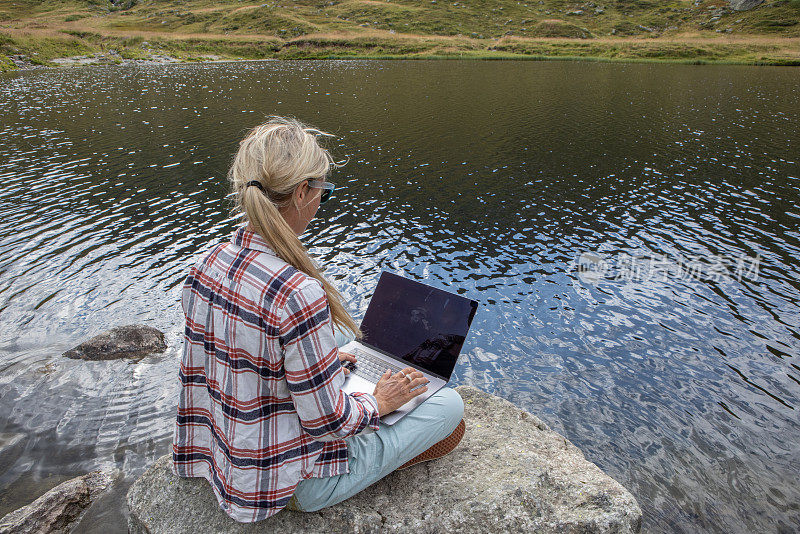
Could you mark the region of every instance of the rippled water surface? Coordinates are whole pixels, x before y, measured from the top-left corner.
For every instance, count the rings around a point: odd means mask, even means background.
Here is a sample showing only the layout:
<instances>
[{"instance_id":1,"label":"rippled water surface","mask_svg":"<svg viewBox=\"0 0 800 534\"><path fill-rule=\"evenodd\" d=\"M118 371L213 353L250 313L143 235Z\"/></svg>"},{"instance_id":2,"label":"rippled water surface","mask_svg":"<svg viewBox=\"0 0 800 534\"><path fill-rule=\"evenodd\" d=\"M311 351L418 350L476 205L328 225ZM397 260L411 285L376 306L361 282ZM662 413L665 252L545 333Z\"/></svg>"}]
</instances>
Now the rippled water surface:
<instances>
[{"instance_id":1,"label":"rippled water surface","mask_svg":"<svg viewBox=\"0 0 800 534\"><path fill-rule=\"evenodd\" d=\"M182 329L179 288L194 254L229 236L237 222L230 214L224 175L241 136L270 113L291 114L337 135L330 148L349 163L330 178L340 187L303 236L360 318L383 268L466 294L482 303L454 376L456 383L472 384L511 400L537 414L633 492L645 511L644 529L654 532L793 532L800 524L800 420L800 208L797 204L800 187L800 78L796 69L563 62L280 62L45 70L0 76L0 515L27 503L60 481L99 467L117 467L125 478L86 515L79 532L126 532L124 491L149 462L168 451L178 390L177 371ZM167 331L169 351L138 361L83 362L62 358L61 352L113 326L136 322Z\"/></svg>"}]
</instances>

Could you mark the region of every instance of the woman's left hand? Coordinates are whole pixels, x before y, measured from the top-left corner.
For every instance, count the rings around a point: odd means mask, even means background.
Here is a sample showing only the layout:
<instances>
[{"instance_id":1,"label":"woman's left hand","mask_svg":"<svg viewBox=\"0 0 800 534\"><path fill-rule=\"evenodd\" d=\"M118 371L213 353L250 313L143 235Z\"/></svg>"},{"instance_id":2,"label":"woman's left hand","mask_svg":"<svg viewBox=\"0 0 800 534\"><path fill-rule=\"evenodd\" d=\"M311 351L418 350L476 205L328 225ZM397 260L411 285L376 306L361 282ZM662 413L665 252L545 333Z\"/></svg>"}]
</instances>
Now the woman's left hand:
<instances>
[{"instance_id":1,"label":"woman's left hand","mask_svg":"<svg viewBox=\"0 0 800 534\"><path fill-rule=\"evenodd\" d=\"M346 362L352 362L353 366L356 362L356 357L352 354L340 351L339 352L339 359L342 364ZM345 374L349 374L350 370L344 366L343 367Z\"/></svg>"}]
</instances>

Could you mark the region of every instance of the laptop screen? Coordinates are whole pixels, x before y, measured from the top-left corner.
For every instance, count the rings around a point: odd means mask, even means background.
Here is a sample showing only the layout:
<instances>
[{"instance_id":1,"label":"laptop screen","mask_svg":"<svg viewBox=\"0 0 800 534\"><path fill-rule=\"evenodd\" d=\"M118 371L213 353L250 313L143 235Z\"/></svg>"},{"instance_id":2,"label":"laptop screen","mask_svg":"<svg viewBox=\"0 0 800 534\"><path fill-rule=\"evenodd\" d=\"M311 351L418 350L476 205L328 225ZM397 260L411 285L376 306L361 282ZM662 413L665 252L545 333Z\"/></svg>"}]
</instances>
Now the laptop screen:
<instances>
[{"instance_id":1,"label":"laptop screen","mask_svg":"<svg viewBox=\"0 0 800 534\"><path fill-rule=\"evenodd\" d=\"M383 272L361 325L364 336L364 342L442 377L449 379L476 311L478 303L467 298L419 283L388 272Z\"/></svg>"}]
</instances>

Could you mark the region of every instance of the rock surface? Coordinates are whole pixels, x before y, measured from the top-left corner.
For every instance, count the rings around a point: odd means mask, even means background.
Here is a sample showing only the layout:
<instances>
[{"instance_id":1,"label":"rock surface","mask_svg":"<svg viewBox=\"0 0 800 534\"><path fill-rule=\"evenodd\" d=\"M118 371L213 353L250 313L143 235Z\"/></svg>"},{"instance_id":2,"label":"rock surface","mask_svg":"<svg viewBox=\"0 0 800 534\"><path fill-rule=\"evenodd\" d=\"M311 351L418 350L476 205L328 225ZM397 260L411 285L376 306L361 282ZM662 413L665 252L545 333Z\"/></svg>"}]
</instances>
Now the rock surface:
<instances>
[{"instance_id":1,"label":"rock surface","mask_svg":"<svg viewBox=\"0 0 800 534\"><path fill-rule=\"evenodd\" d=\"M107 360L127 357L132 358L140 358L149 354L161 352L167 348L163 333L152 327L141 325L125 325L127 326L116 327L85 342L62 354L69 358L91 360Z\"/></svg>"},{"instance_id":2,"label":"rock surface","mask_svg":"<svg viewBox=\"0 0 800 534\"><path fill-rule=\"evenodd\" d=\"M81 514L94 500L103 491L114 481L115 476L112 472L97 471L69 480L57 486L40 497L32 503L6 515L0 521L0 534L15 534L50 533L55 534L68 533Z\"/></svg>"},{"instance_id":3,"label":"rock surface","mask_svg":"<svg viewBox=\"0 0 800 534\"><path fill-rule=\"evenodd\" d=\"M763 3L763 0L728 0L732 8L737 11L742 11L751 9Z\"/></svg>"},{"instance_id":4,"label":"rock surface","mask_svg":"<svg viewBox=\"0 0 800 534\"><path fill-rule=\"evenodd\" d=\"M19 69L29 70L30 69L42 68L42 65L37 65L32 62L29 57L23 54L13 54L8 56L12 63Z\"/></svg>"},{"instance_id":5,"label":"rock surface","mask_svg":"<svg viewBox=\"0 0 800 534\"><path fill-rule=\"evenodd\" d=\"M100 53L92 55L65 57L63 58L55 58L49 61L55 64L62 66L104 65L150 65L180 63L180 59L162 54L152 54L144 58L136 59L125 59L118 53L112 52Z\"/></svg>"},{"instance_id":6,"label":"rock surface","mask_svg":"<svg viewBox=\"0 0 800 534\"><path fill-rule=\"evenodd\" d=\"M170 454L161 458L130 488L127 498L130 512L129 529L131 534L173 534L194 532L199 524L206 533L393 532L448 532L471 533L484 532L621 533L638 532L641 527L641 511L633 496L621 485L585 459L581 451L534 416L504 400L468 386L461 386L457 388L465 402L466 434L458 448L448 456L394 473L347 501L317 513L281 512L264 521L251 524L237 524L220 510L208 482L203 479L180 479L172 474Z\"/></svg>"}]
</instances>

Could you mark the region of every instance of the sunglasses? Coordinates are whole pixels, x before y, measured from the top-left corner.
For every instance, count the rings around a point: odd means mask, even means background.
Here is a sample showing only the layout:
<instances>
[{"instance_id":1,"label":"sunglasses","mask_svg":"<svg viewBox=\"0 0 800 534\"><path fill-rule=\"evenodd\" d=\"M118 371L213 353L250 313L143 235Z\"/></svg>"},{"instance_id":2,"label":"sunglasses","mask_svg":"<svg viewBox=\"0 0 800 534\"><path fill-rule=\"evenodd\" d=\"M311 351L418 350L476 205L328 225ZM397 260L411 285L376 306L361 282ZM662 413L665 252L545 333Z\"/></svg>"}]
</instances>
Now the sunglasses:
<instances>
[{"instance_id":1,"label":"sunglasses","mask_svg":"<svg viewBox=\"0 0 800 534\"><path fill-rule=\"evenodd\" d=\"M313 179L309 179L308 182L309 187L323 189L320 199L320 204L327 202L331 198L333 191L335 188L335 184L326 181Z\"/></svg>"}]
</instances>

